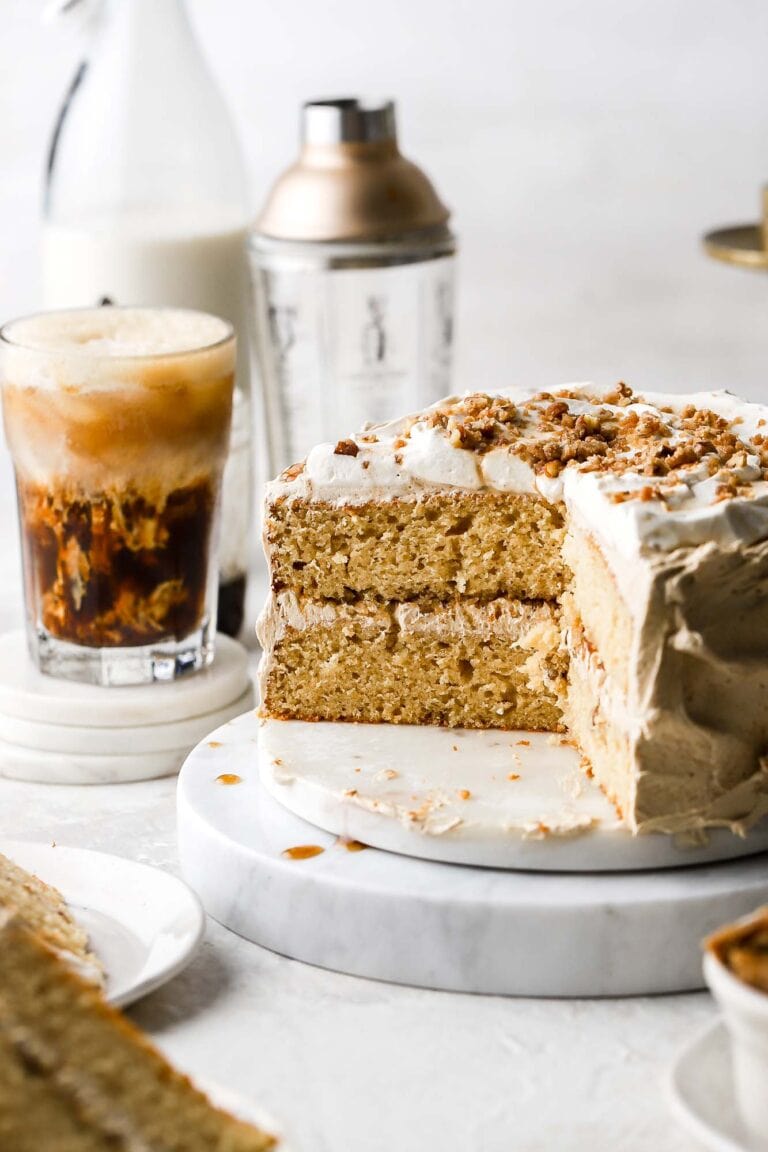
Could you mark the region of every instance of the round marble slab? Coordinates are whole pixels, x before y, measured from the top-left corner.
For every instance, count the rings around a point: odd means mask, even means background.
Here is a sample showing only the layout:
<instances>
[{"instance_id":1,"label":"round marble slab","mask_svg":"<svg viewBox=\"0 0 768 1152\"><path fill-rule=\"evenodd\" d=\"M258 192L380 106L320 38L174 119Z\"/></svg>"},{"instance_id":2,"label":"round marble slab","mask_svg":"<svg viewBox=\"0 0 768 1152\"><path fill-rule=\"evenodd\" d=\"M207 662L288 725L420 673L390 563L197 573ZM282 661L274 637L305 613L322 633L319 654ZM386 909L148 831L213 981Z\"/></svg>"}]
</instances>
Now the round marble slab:
<instances>
[{"instance_id":1,"label":"round marble slab","mask_svg":"<svg viewBox=\"0 0 768 1152\"><path fill-rule=\"evenodd\" d=\"M39 673L28 656L23 632L0 636L0 775L37 782L77 784L128 782L176 773L188 752L211 729L253 707L254 693L249 674L246 649L226 636L217 636L216 660L210 668L175 682L140 686L102 687L58 679Z\"/></svg>"},{"instance_id":2,"label":"round marble slab","mask_svg":"<svg viewBox=\"0 0 768 1152\"><path fill-rule=\"evenodd\" d=\"M673 871L572 875L474 868L420 860L360 846L313 827L278 804L261 785L256 761L252 718L246 715L220 728L194 750L183 766L178 783L178 843L183 874L215 919L244 937L295 959L360 976L447 990L531 996L596 996L672 992L702 987L700 941L710 930L768 900L768 861L765 857Z\"/></svg>"},{"instance_id":3,"label":"round marble slab","mask_svg":"<svg viewBox=\"0 0 768 1152\"><path fill-rule=\"evenodd\" d=\"M433 860L489 867L583 872L676 867L744 856L768 850L768 820L744 838L722 829L709 832L703 842L658 833L633 836L597 785L580 769L580 754L556 736L542 733L442 729L438 727L319 723L266 720L253 716L249 722L263 784L273 797L298 816L327 831L391 851Z\"/></svg>"}]
</instances>

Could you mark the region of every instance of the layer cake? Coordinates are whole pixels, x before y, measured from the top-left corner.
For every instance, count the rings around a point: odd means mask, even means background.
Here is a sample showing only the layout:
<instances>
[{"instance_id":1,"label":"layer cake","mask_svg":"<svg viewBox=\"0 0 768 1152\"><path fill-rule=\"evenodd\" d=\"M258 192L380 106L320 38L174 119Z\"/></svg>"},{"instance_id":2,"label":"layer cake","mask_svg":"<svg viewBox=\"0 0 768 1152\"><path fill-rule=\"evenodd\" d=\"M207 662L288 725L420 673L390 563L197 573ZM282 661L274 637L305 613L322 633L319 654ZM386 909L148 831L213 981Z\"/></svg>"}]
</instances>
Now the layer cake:
<instances>
[{"instance_id":1,"label":"layer cake","mask_svg":"<svg viewBox=\"0 0 768 1152\"><path fill-rule=\"evenodd\" d=\"M585 770L594 775L633 831L679 832L723 825L741 832L768 813L768 409L722 392L687 395L637 394L622 383L610 389L578 384L549 392L515 391L448 398L422 413L317 448L268 486L264 536L273 591L259 623L263 709L272 717L564 731L583 750Z\"/></svg>"}]
</instances>

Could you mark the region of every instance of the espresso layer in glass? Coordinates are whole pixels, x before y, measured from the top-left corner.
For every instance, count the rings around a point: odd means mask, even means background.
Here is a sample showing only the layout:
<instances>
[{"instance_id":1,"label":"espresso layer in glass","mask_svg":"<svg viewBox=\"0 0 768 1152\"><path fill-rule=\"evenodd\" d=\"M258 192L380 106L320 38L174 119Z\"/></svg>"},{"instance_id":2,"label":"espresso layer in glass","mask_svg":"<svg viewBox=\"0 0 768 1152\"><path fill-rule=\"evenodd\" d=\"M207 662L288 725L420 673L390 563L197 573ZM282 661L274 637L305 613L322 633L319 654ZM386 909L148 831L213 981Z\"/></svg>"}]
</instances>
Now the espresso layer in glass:
<instances>
[{"instance_id":1,"label":"espresso layer in glass","mask_svg":"<svg viewBox=\"0 0 768 1152\"><path fill-rule=\"evenodd\" d=\"M172 490L159 508L135 492L101 493L86 497L62 489L52 491L19 482L18 493L28 600L38 605L40 623L53 637L90 647L131 647L168 639L181 640L201 625L204 613L211 522L216 499L215 485L209 480Z\"/></svg>"}]
</instances>

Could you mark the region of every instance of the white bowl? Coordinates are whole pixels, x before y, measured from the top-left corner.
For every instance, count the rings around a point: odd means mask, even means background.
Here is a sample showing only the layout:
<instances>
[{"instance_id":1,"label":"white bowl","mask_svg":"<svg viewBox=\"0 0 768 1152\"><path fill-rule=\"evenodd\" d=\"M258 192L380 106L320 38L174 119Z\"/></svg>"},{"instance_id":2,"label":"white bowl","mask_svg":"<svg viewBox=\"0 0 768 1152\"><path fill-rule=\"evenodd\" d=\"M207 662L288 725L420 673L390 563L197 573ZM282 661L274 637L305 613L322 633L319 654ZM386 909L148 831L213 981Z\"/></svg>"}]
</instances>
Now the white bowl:
<instances>
[{"instance_id":1,"label":"white bowl","mask_svg":"<svg viewBox=\"0 0 768 1152\"><path fill-rule=\"evenodd\" d=\"M748 985L734 975L715 954L708 952L704 960L704 975L711 990L722 1011L732 1044L734 1084L736 1100L743 1120L753 1138L756 1148L768 1150L768 994Z\"/></svg>"}]
</instances>

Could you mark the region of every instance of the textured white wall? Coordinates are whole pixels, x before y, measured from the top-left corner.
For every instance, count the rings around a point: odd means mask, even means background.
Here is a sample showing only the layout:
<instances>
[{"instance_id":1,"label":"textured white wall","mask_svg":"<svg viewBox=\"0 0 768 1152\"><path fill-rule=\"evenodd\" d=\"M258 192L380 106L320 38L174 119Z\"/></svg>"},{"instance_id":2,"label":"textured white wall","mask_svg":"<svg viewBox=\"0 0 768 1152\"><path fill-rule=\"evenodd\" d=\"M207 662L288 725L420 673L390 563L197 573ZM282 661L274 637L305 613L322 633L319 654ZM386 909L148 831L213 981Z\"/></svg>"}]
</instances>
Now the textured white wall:
<instances>
[{"instance_id":1,"label":"textured white wall","mask_svg":"<svg viewBox=\"0 0 768 1152\"><path fill-rule=\"evenodd\" d=\"M425 166L454 210L461 248L457 386L488 386L509 380L550 384L569 379L628 380L637 387L725 387L768 400L768 276L735 271L710 263L701 252L698 236L707 226L756 217L759 185L768 178L768 5L759 0L364 0L188 0L194 20L236 118L252 172L255 208L274 174L292 158L296 147L297 109L302 99L326 95L381 94L397 97L404 149ZM40 2L0 0L0 318L37 306L37 228L43 160L52 121L82 48L71 31L39 23Z\"/></svg>"}]
</instances>

